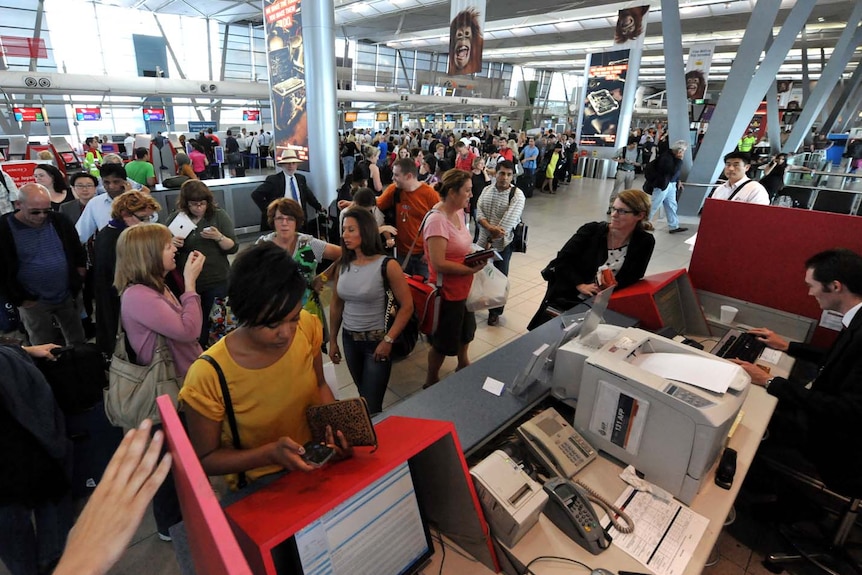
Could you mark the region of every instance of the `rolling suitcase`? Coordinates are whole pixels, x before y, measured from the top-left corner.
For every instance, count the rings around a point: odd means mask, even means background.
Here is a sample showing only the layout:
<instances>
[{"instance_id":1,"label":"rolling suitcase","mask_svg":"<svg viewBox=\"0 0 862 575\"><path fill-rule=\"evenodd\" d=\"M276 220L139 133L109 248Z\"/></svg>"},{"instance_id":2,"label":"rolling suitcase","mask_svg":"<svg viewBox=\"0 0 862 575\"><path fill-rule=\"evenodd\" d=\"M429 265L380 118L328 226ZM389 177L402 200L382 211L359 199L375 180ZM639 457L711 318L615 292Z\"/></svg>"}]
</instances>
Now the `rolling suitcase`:
<instances>
[{"instance_id":1,"label":"rolling suitcase","mask_svg":"<svg viewBox=\"0 0 862 575\"><path fill-rule=\"evenodd\" d=\"M531 198L533 195L534 189L531 183L531 177L527 174L523 174L517 178L515 183L518 188L522 190L526 198Z\"/></svg>"}]
</instances>

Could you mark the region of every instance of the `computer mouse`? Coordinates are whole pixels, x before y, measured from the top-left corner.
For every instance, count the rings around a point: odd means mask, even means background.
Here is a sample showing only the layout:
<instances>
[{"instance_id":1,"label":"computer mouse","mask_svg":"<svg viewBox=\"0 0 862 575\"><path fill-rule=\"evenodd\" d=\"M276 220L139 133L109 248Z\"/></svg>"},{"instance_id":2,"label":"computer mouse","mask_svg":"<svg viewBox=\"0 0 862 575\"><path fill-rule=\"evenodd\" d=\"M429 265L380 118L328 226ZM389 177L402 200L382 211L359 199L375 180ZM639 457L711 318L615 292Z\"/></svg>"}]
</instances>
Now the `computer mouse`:
<instances>
[{"instance_id":1,"label":"computer mouse","mask_svg":"<svg viewBox=\"0 0 862 575\"><path fill-rule=\"evenodd\" d=\"M612 571L602 568L596 568L591 571L590 575L615 575Z\"/></svg>"}]
</instances>

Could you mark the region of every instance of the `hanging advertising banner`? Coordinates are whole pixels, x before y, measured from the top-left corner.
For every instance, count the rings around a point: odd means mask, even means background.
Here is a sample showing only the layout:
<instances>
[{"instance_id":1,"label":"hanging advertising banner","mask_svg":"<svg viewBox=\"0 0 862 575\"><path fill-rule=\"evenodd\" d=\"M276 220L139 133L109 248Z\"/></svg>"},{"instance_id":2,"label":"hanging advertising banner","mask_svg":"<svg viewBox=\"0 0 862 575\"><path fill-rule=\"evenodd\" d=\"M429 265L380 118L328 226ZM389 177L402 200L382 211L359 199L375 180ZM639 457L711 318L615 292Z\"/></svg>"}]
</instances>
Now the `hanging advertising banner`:
<instances>
[{"instance_id":1,"label":"hanging advertising banner","mask_svg":"<svg viewBox=\"0 0 862 575\"><path fill-rule=\"evenodd\" d=\"M715 48L715 44L709 43L707 44L696 44L691 46L688 57L685 76L686 84L686 93L688 100L701 100L705 99L709 73Z\"/></svg>"},{"instance_id":2,"label":"hanging advertising banner","mask_svg":"<svg viewBox=\"0 0 862 575\"><path fill-rule=\"evenodd\" d=\"M626 85L626 79L629 62L629 49L587 55L587 82L583 106L579 146L616 147L621 102Z\"/></svg>"},{"instance_id":3,"label":"hanging advertising banner","mask_svg":"<svg viewBox=\"0 0 862 575\"><path fill-rule=\"evenodd\" d=\"M485 18L485 0L451 0L451 17L449 47L449 58L448 75L452 76L479 73L482 68L483 34Z\"/></svg>"},{"instance_id":4,"label":"hanging advertising banner","mask_svg":"<svg viewBox=\"0 0 862 575\"><path fill-rule=\"evenodd\" d=\"M777 85L777 95L779 107L781 109L787 109L789 101L792 101L791 96L793 85L792 80L777 80L776 87Z\"/></svg>"},{"instance_id":5,"label":"hanging advertising banner","mask_svg":"<svg viewBox=\"0 0 862 575\"><path fill-rule=\"evenodd\" d=\"M646 16L649 9L648 5L642 6L620 9L618 13L618 18L615 26L614 43L620 45L630 45L638 43L642 46L645 29Z\"/></svg>"},{"instance_id":6,"label":"hanging advertising banner","mask_svg":"<svg viewBox=\"0 0 862 575\"><path fill-rule=\"evenodd\" d=\"M303 0L263 0L264 23L266 38L272 113L274 126L273 134L276 160L288 150L293 150L301 161L299 169L307 172L309 168L308 157L309 145L307 119L307 104L301 7Z\"/></svg>"}]
</instances>

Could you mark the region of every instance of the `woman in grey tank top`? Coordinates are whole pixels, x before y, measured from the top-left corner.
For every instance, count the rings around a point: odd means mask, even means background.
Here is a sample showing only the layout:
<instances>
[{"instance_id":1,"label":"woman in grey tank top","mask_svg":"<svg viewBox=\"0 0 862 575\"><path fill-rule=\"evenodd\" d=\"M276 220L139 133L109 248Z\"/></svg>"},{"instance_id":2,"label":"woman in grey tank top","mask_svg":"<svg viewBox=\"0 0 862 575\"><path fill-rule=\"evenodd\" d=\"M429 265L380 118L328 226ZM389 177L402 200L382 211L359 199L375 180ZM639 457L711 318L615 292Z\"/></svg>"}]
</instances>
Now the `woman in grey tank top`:
<instances>
[{"instance_id":1,"label":"woman in grey tank top","mask_svg":"<svg viewBox=\"0 0 862 575\"><path fill-rule=\"evenodd\" d=\"M339 330L343 328L342 345L348 368L361 396L365 398L372 413L383 411L382 402L390 376L392 344L406 326L413 311L412 296L398 262L385 256L377 224L370 212L362 209L347 210L343 220L341 248L343 256L334 278L333 296L330 308L330 340L329 355L334 363L339 364L342 357L337 338ZM389 285L398 303L399 309L394 321L387 331L385 320L387 298L383 278L384 271Z\"/></svg>"}]
</instances>

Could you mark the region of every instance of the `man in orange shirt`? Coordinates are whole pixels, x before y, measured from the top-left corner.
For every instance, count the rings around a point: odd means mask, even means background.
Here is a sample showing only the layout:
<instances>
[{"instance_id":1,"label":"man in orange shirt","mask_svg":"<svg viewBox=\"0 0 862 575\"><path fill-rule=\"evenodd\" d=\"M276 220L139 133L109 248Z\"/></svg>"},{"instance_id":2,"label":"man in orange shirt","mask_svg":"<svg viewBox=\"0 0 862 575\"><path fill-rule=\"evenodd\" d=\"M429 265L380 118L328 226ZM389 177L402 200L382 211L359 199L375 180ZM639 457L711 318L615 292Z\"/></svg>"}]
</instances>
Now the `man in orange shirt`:
<instances>
[{"instance_id":1,"label":"man in orange shirt","mask_svg":"<svg viewBox=\"0 0 862 575\"><path fill-rule=\"evenodd\" d=\"M410 257L404 272L428 278L428 265L424 255L424 242L419 230L424 217L441 199L434 188L418 180L418 172L412 158L399 158L392 166L393 183L388 186L377 200L377 206L382 212L394 207L395 225L397 230L396 245L399 261L403 261L405 254L410 253Z\"/></svg>"}]
</instances>

